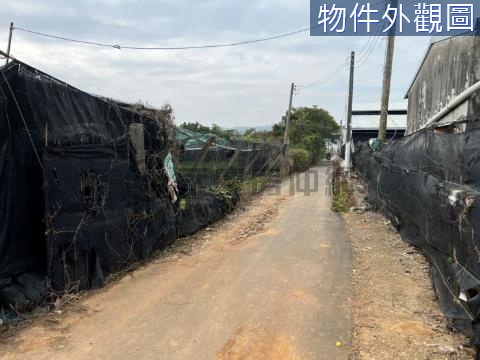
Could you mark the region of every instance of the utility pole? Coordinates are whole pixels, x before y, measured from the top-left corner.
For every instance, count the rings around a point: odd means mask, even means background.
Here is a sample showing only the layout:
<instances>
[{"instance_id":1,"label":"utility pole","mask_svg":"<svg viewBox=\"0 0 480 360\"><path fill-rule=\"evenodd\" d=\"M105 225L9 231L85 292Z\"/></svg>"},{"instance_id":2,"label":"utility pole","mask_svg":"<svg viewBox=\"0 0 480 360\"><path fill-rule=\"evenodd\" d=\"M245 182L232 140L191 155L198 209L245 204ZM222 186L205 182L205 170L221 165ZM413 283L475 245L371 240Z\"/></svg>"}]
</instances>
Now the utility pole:
<instances>
[{"instance_id":1,"label":"utility pole","mask_svg":"<svg viewBox=\"0 0 480 360\"><path fill-rule=\"evenodd\" d=\"M349 91L348 99L347 118L346 128L345 151L345 158L344 169L349 173L351 166L351 119L352 115L353 93L353 89L355 58L355 53L353 50L351 53L350 68Z\"/></svg>"},{"instance_id":2,"label":"utility pole","mask_svg":"<svg viewBox=\"0 0 480 360\"><path fill-rule=\"evenodd\" d=\"M292 101L294 89L295 86L293 82L291 85L289 101L289 105L288 109L286 122L285 126L284 139L284 147L285 149L289 142L288 135L288 131L290 120L291 115Z\"/></svg>"},{"instance_id":3,"label":"utility pole","mask_svg":"<svg viewBox=\"0 0 480 360\"><path fill-rule=\"evenodd\" d=\"M6 62L5 64L8 64L9 60L9 59L11 44L12 37L14 26L13 22L11 22L10 25L10 29L8 41Z\"/></svg>"},{"instance_id":4,"label":"utility pole","mask_svg":"<svg viewBox=\"0 0 480 360\"><path fill-rule=\"evenodd\" d=\"M384 69L382 91L381 104L380 119L378 137L383 143L386 139L386 134L388 111L391 80L392 68L392 64L393 58L396 26L395 25L390 28L388 35L388 39ZM397 6L398 0L391 0L391 8L397 9L398 5Z\"/></svg>"}]
</instances>

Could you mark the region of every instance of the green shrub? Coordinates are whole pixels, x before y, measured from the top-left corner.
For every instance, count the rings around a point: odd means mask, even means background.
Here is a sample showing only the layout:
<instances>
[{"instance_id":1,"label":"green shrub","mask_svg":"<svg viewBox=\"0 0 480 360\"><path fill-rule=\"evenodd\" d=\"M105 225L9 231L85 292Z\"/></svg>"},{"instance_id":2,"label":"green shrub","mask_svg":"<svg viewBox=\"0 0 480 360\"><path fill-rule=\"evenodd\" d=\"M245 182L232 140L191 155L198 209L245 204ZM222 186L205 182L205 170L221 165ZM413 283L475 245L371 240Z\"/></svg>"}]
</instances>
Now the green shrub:
<instances>
[{"instance_id":1,"label":"green shrub","mask_svg":"<svg viewBox=\"0 0 480 360\"><path fill-rule=\"evenodd\" d=\"M265 189L268 184L268 177L254 177L254 178L243 180L235 179L229 180L225 182L225 186L233 192L237 192L241 199L247 199L253 195L254 195Z\"/></svg>"},{"instance_id":2,"label":"green shrub","mask_svg":"<svg viewBox=\"0 0 480 360\"><path fill-rule=\"evenodd\" d=\"M307 170L310 166L312 162L311 155L308 150L301 148L292 148L288 150L288 155L292 160L292 171L294 172L303 171Z\"/></svg>"},{"instance_id":3,"label":"green shrub","mask_svg":"<svg viewBox=\"0 0 480 360\"><path fill-rule=\"evenodd\" d=\"M332 206L334 211L343 213L348 212L351 207L355 205L355 201L351 187L345 174L342 173L339 163L334 163L333 184L333 202Z\"/></svg>"}]
</instances>

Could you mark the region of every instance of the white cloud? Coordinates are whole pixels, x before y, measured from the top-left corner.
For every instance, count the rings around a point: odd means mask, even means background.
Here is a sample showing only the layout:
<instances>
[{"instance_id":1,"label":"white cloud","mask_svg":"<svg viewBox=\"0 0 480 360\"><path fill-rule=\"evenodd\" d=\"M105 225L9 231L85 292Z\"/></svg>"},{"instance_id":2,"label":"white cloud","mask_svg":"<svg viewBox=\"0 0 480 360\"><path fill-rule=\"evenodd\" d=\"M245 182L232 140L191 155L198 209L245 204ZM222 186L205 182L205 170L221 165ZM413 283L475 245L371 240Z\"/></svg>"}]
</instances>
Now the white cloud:
<instances>
[{"instance_id":1,"label":"white cloud","mask_svg":"<svg viewBox=\"0 0 480 360\"><path fill-rule=\"evenodd\" d=\"M21 15L33 15L41 11L42 11L42 6L38 2L22 1L5 1L2 5L2 11L9 12Z\"/></svg>"},{"instance_id":2,"label":"white cloud","mask_svg":"<svg viewBox=\"0 0 480 360\"><path fill-rule=\"evenodd\" d=\"M368 38L309 37L308 32L273 41L230 48L181 51L130 51L80 45L42 38L16 31L11 53L20 59L73 85L90 92L127 101L145 100L160 107L166 100L174 106L178 121L199 121L207 123L218 123L224 126L272 124L280 119L287 107L289 87L292 81L302 84L314 82L335 70L349 55L351 50L361 50ZM18 26L88 40L142 46L160 45L165 46L229 42L256 38L290 31L308 26L309 2L285 0L250 2L218 0L182 3L171 0L126 0L70 2L52 0L40 2L12 1L3 9L0 24L0 49L5 49L10 19ZM391 102L403 96L421 58L428 39L398 37L396 43ZM295 106L318 105L332 113L339 121L343 118L348 77L346 67L337 77L324 85L303 90L294 99ZM385 40L379 42L363 65L355 73L355 102L379 102L382 79Z\"/></svg>"}]
</instances>

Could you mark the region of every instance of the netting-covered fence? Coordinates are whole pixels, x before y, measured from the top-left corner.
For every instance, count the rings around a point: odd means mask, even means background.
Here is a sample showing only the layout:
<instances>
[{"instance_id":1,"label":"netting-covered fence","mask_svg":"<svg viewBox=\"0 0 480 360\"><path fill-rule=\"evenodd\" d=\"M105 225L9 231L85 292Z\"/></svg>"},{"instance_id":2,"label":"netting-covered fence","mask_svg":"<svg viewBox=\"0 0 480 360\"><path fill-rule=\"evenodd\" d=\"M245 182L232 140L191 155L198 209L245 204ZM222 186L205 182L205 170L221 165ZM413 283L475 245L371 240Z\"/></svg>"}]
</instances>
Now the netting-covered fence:
<instances>
[{"instance_id":1,"label":"netting-covered fence","mask_svg":"<svg viewBox=\"0 0 480 360\"><path fill-rule=\"evenodd\" d=\"M179 237L187 235L222 217L231 210L237 200L234 194L228 196L200 187L185 176L174 165L183 162L171 157L178 149L173 132L171 108L149 109L140 104L132 105L88 94L18 61L13 61L0 69L0 207L3 217L0 227L0 306L30 306L46 295L47 290L69 290L101 286L108 275L146 258Z\"/></svg>"},{"instance_id":2,"label":"netting-covered fence","mask_svg":"<svg viewBox=\"0 0 480 360\"><path fill-rule=\"evenodd\" d=\"M422 249L431 261L433 277L443 311L453 322L456 327L464 331L479 344L480 324L480 209L478 205L480 186L480 130L475 121L470 121L465 132L454 134L440 134L431 129L425 129L397 141L387 143L381 151L375 152L365 142L357 151L354 159L356 168L362 175L368 187L369 199L388 213L404 238Z\"/></svg>"},{"instance_id":3,"label":"netting-covered fence","mask_svg":"<svg viewBox=\"0 0 480 360\"><path fill-rule=\"evenodd\" d=\"M180 171L196 183L202 186L211 186L223 184L227 181L237 179L241 181L252 179L256 177L271 177L279 174L283 158L283 146L264 143L255 143L236 140L226 140L212 134L199 134L180 128L176 128L176 137L181 147L178 158Z\"/></svg>"}]
</instances>

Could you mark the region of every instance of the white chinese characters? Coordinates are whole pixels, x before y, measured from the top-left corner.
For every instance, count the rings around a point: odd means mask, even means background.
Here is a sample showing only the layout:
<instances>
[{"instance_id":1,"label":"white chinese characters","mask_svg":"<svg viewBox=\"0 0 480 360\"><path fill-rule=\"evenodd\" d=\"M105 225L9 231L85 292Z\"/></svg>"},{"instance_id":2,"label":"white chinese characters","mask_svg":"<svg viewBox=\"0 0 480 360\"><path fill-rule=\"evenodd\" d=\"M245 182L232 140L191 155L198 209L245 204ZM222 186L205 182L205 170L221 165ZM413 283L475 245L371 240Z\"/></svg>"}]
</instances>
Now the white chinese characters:
<instances>
[{"instance_id":1,"label":"white chinese characters","mask_svg":"<svg viewBox=\"0 0 480 360\"><path fill-rule=\"evenodd\" d=\"M349 0L337 0L337 4L324 4L319 6L318 19L318 27L322 29L324 33L336 33L369 34L373 33L377 34L390 32L394 30L398 33L404 33L408 35L421 34L446 35L450 32L460 35L459 31L473 32L475 27L474 19L475 15L474 3L464 4L450 3L446 4L439 0L434 3L424 2L412 3L408 1L400 0L398 6L393 6L389 3L378 6L379 2L372 5L368 2L360 3L354 3Z\"/></svg>"},{"instance_id":2,"label":"white chinese characters","mask_svg":"<svg viewBox=\"0 0 480 360\"><path fill-rule=\"evenodd\" d=\"M442 18L441 14L442 14L441 4L432 4L421 3L414 5L416 9L415 12L416 17L414 21L416 25L416 32L426 32L430 33L434 32L441 32L443 28L441 24Z\"/></svg>"},{"instance_id":3,"label":"white chinese characters","mask_svg":"<svg viewBox=\"0 0 480 360\"><path fill-rule=\"evenodd\" d=\"M318 26L323 24L324 32L327 32L327 25L330 25L330 32L334 31L337 32L343 32L345 29L345 22L346 8L337 8L335 3L329 11L327 5L320 6Z\"/></svg>"},{"instance_id":4,"label":"white chinese characters","mask_svg":"<svg viewBox=\"0 0 480 360\"><path fill-rule=\"evenodd\" d=\"M473 4L447 4L447 31L454 30L468 30L473 31L474 27L473 22Z\"/></svg>"},{"instance_id":5,"label":"white chinese characters","mask_svg":"<svg viewBox=\"0 0 480 360\"><path fill-rule=\"evenodd\" d=\"M399 26L399 32L402 33L403 31L403 25L404 21L410 23L410 19L404 14L403 9L403 4L400 4L398 8L391 7L391 6L389 3L383 16L382 17L383 20L388 19L389 23L383 31L383 32L387 32L388 31L396 24L398 18ZM393 16L389 15L393 12Z\"/></svg>"},{"instance_id":6,"label":"white chinese characters","mask_svg":"<svg viewBox=\"0 0 480 360\"><path fill-rule=\"evenodd\" d=\"M354 9L350 14L350 18L354 19L354 32L357 32L358 23L365 23L366 25L367 32L370 33L371 27L371 23L377 23L380 21L371 18L372 14L378 13L378 10L371 9L370 3L364 4L360 6L357 2Z\"/></svg>"}]
</instances>

